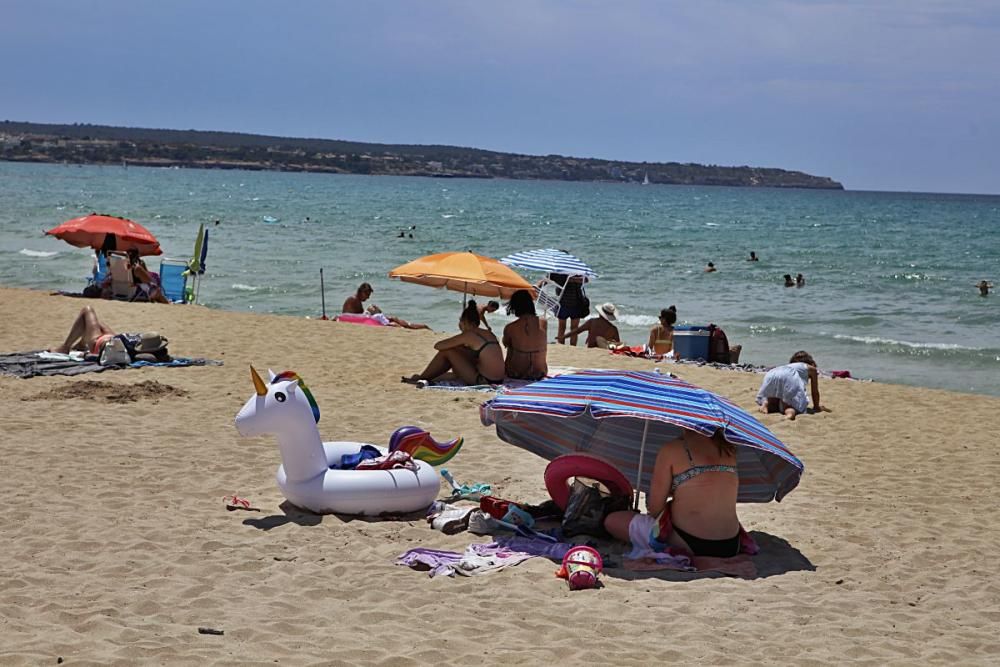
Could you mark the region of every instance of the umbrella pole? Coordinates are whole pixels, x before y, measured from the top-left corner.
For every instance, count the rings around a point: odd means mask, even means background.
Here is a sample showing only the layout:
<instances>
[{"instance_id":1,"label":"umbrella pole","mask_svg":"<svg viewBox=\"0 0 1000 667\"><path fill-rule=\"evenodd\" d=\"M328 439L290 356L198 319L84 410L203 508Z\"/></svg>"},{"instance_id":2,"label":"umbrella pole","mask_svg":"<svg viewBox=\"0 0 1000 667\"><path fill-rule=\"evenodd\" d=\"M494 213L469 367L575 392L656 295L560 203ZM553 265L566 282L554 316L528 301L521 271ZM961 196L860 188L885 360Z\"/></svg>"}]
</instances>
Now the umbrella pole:
<instances>
[{"instance_id":1,"label":"umbrella pole","mask_svg":"<svg viewBox=\"0 0 1000 667\"><path fill-rule=\"evenodd\" d=\"M325 308L325 288L324 281L323 268L320 268L321 295L322 309L322 313L321 320L328 320Z\"/></svg>"},{"instance_id":2,"label":"umbrella pole","mask_svg":"<svg viewBox=\"0 0 1000 667\"><path fill-rule=\"evenodd\" d=\"M634 509L638 510L639 506L640 483L643 465L644 453L649 424L649 419L644 420L644 425L640 451L638 468L636 478L634 505Z\"/></svg>"}]
</instances>

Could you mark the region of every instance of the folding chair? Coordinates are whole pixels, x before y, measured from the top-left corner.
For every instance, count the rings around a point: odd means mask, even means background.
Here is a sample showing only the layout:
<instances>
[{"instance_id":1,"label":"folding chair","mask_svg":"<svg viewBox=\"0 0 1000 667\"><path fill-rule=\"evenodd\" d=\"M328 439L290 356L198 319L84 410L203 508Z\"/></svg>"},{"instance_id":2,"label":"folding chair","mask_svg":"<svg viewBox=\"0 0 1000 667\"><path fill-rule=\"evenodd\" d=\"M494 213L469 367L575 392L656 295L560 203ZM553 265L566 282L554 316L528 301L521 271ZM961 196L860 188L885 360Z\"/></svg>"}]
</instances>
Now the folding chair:
<instances>
[{"instance_id":1,"label":"folding chair","mask_svg":"<svg viewBox=\"0 0 1000 667\"><path fill-rule=\"evenodd\" d=\"M108 253L108 260L109 270L111 277L111 288L112 298L117 299L130 300L134 298L136 289L131 269L130 270L128 255L123 252L113 251Z\"/></svg>"},{"instance_id":2,"label":"folding chair","mask_svg":"<svg viewBox=\"0 0 1000 667\"><path fill-rule=\"evenodd\" d=\"M559 285L545 278L536 288L536 307L540 312L539 314L545 317L547 313L551 313L553 317L557 317L560 307Z\"/></svg>"},{"instance_id":3,"label":"folding chair","mask_svg":"<svg viewBox=\"0 0 1000 667\"><path fill-rule=\"evenodd\" d=\"M184 260L167 258L161 260L159 275L161 289L166 299L173 303L186 303L186 286L188 262Z\"/></svg>"},{"instance_id":4,"label":"folding chair","mask_svg":"<svg viewBox=\"0 0 1000 667\"><path fill-rule=\"evenodd\" d=\"M108 267L106 258L104 254L101 253L97 255L96 263L97 261L96 272L91 275L88 279L88 284L100 287L104 282L108 274Z\"/></svg>"}]
</instances>

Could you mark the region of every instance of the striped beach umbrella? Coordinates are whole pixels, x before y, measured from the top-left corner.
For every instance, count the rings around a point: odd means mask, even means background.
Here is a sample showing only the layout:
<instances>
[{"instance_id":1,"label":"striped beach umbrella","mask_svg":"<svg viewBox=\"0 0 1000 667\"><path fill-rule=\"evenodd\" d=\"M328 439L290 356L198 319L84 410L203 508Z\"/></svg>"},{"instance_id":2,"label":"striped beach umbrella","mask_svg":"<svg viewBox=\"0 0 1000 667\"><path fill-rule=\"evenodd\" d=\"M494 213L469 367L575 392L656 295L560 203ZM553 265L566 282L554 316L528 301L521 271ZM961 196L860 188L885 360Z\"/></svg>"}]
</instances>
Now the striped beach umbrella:
<instances>
[{"instance_id":1,"label":"striped beach umbrella","mask_svg":"<svg viewBox=\"0 0 1000 667\"><path fill-rule=\"evenodd\" d=\"M582 261L573 255L561 250L553 249L539 249L515 253L500 259L503 264L529 270L550 273L555 273L573 276L582 276L590 279L598 277L596 273Z\"/></svg>"},{"instance_id":2,"label":"striped beach umbrella","mask_svg":"<svg viewBox=\"0 0 1000 667\"><path fill-rule=\"evenodd\" d=\"M721 428L727 441L737 446L737 464L740 482L738 502L767 502L780 499L797 486L804 466L762 423L727 399L683 381L653 372L584 371L550 378L499 395L481 406L481 421L487 426L495 424L498 438L548 459L579 451L603 458L636 483L636 489L648 492L658 448L680 436L682 428L710 437Z\"/></svg>"}]
</instances>

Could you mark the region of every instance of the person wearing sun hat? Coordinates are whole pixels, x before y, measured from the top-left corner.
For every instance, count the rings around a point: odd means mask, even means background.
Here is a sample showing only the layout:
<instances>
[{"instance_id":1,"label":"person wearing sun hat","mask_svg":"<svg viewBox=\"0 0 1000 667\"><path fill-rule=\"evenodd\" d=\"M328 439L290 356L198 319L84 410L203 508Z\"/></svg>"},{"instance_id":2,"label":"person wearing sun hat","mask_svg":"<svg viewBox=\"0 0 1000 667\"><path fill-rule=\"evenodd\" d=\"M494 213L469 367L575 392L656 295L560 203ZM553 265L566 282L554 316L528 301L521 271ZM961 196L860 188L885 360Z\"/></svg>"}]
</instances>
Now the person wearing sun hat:
<instances>
[{"instance_id":1,"label":"person wearing sun hat","mask_svg":"<svg viewBox=\"0 0 1000 667\"><path fill-rule=\"evenodd\" d=\"M586 346L590 348L599 347L606 348L609 343L621 343L620 334L613 322L617 321L618 315L616 306L609 301L596 308L597 317L591 317L586 322L557 338L558 342L563 343L562 339L585 332L587 333L587 341Z\"/></svg>"}]
</instances>

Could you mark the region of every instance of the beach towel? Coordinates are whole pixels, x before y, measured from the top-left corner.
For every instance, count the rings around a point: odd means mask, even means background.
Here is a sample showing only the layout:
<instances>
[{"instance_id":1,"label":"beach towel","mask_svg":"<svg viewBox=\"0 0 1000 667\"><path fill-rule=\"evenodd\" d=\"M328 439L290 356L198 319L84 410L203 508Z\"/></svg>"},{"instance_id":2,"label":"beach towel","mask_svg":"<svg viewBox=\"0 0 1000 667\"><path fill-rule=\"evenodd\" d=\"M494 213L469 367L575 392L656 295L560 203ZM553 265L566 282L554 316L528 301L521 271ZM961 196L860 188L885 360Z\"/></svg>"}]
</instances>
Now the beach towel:
<instances>
[{"instance_id":1,"label":"beach towel","mask_svg":"<svg viewBox=\"0 0 1000 667\"><path fill-rule=\"evenodd\" d=\"M537 556L528 553L518 552L494 542L483 544L470 544L463 553L421 548L415 548L401 554L395 564L408 566L420 570L429 570L429 576L434 577L439 575L454 576L477 576L505 569Z\"/></svg>"},{"instance_id":2,"label":"beach towel","mask_svg":"<svg viewBox=\"0 0 1000 667\"><path fill-rule=\"evenodd\" d=\"M630 346L622 345L609 347L610 354L641 358L657 361L661 361L667 358L673 358L672 352L665 355L657 354L648 350L645 346Z\"/></svg>"},{"instance_id":3,"label":"beach towel","mask_svg":"<svg viewBox=\"0 0 1000 667\"><path fill-rule=\"evenodd\" d=\"M72 376L81 374L126 368L137 368L147 366L179 367L194 366L223 365L222 361L211 360L202 358L175 358L168 362L157 362L137 361L123 366L102 366L95 356L80 358L74 355L59 355L43 351L31 351L0 355L0 374L25 379L37 376L46 376L63 375Z\"/></svg>"}]
</instances>

